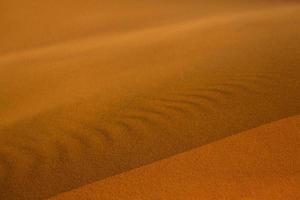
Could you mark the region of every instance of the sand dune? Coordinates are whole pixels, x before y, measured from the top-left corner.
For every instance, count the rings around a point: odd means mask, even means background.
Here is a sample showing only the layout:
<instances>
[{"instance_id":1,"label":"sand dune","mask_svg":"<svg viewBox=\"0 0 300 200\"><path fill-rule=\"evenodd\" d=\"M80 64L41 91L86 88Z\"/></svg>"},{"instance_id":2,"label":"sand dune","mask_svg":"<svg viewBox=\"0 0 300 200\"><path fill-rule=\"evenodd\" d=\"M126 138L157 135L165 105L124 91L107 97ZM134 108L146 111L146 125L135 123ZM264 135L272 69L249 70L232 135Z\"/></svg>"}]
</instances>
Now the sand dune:
<instances>
[{"instance_id":1,"label":"sand dune","mask_svg":"<svg viewBox=\"0 0 300 200\"><path fill-rule=\"evenodd\" d=\"M83 187L50 199L100 199L104 200L109 199L191 199L271 199L275 200L300 199L299 183L300 175L300 162L298 158L300 155L299 147L300 143L300 115L282 120L247 131L241 133L184 153L154 163Z\"/></svg>"},{"instance_id":2,"label":"sand dune","mask_svg":"<svg viewBox=\"0 0 300 200\"><path fill-rule=\"evenodd\" d=\"M97 35L108 35L165 24L172 23L176 23L179 21L201 17L210 16L222 13L226 13L237 10L245 10L251 8L259 8L264 6L281 4L282 0L268 0L260 1L256 0L251 3L244 0L232 0L228 1L224 0L213 1L195 0L187 0L184 2L177 0L167 0L163 1L155 0L151 1L145 0L88 0L84 1L80 0L73 1L69 0L56 0L48 2L43 2L35 0L26 1L14 0L7 2L1 2L1 9L0 20L1 26L0 41L1 45L0 50L0 54L15 51L20 51L28 49L68 40L76 40L79 38ZM285 2L295 2L295 0L285 0Z\"/></svg>"},{"instance_id":3,"label":"sand dune","mask_svg":"<svg viewBox=\"0 0 300 200\"><path fill-rule=\"evenodd\" d=\"M1 12L0 53L0 199L43 199L122 172L198 147L266 123L299 114L300 110L299 46L300 40L300 6L297 1L214 1L209 2L191 0L187 1L117 1L88 1L52 1L48 3L31 0L19 5L20 1L15 0L0 3L5 12Z\"/></svg>"}]
</instances>

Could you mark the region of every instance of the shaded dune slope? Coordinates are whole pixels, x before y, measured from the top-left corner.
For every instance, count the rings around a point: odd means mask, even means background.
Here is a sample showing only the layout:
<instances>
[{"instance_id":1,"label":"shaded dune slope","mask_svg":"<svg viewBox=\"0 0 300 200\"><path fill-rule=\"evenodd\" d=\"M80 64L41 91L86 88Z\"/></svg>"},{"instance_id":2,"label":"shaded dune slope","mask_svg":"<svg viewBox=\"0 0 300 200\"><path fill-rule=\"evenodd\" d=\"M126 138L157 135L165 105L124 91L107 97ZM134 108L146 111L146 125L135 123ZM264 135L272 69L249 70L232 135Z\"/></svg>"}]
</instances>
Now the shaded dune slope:
<instances>
[{"instance_id":1,"label":"shaded dune slope","mask_svg":"<svg viewBox=\"0 0 300 200\"><path fill-rule=\"evenodd\" d=\"M76 41L66 41L44 46L37 38L37 47L25 50L17 46L4 48L0 63L0 199L39 199L48 197L116 174L223 138L260 125L272 121L298 114L300 110L299 48L300 18L298 4L270 6L267 3L259 9L245 11L247 5L232 12L197 18L166 24L159 23L155 26L113 35L95 36Z\"/></svg>"},{"instance_id":2,"label":"shaded dune slope","mask_svg":"<svg viewBox=\"0 0 300 200\"><path fill-rule=\"evenodd\" d=\"M50 199L100 199L104 200L123 199L214 199L274 199L279 200L296 199L300 198L299 186L300 182L300 163L298 158L300 155L299 147L300 143L300 116L295 116L275 122L253 129L244 132L175 156L106 179L57 196Z\"/></svg>"}]
</instances>

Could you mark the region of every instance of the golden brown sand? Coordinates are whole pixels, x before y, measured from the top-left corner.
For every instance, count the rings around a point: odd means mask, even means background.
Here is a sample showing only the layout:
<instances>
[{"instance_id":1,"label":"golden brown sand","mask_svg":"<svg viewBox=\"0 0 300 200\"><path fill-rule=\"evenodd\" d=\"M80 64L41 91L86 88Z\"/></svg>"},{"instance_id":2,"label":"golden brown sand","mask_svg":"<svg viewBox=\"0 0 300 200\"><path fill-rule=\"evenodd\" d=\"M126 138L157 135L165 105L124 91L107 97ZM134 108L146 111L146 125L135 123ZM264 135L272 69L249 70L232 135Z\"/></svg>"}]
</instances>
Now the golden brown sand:
<instances>
[{"instance_id":1,"label":"golden brown sand","mask_svg":"<svg viewBox=\"0 0 300 200\"><path fill-rule=\"evenodd\" d=\"M99 199L103 200L124 199L162 199L166 200L181 199L259 199L263 200L270 199L295 200L300 198L300 193L299 189L300 183L300 147L300 115L282 120L247 131L198 148L146 166L94 183L58 196L52 199L54 200L75 199L79 200L88 199Z\"/></svg>"},{"instance_id":2,"label":"golden brown sand","mask_svg":"<svg viewBox=\"0 0 300 200\"><path fill-rule=\"evenodd\" d=\"M0 199L44 199L81 186L215 141L254 127L300 113L300 44L300 4L296 1L256 1L236 0L206 1L202 0L174 1L139 1L135 0L123 1L94 0L28 1L12 0L1 3L0 30Z\"/></svg>"}]
</instances>

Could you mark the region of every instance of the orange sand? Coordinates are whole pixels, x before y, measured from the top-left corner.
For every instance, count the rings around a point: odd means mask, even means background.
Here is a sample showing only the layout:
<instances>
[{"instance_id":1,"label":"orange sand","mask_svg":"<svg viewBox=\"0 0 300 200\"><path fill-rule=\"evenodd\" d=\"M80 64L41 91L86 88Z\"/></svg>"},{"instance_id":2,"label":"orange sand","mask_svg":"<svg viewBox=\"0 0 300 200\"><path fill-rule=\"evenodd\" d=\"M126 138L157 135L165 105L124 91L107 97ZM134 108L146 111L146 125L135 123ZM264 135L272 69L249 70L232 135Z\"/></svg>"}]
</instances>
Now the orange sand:
<instances>
[{"instance_id":1,"label":"orange sand","mask_svg":"<svg viewBox=\"0 0 300 200\"><path fill-rule=\"evenodd\" d=\"M53 198L51 200L75 199L79 200L88 199L114 200L115 199L162 199L166 200L181 199L246 199L295 200L300 198L300 193L299 189L300 185L300 115L282 120L247 131L241 133L204 146L143 167L91 184Z\"/></svg>"},{"instance_id":2,"label":"orange sand","mask_svg":"<svg viewBox=\"0 0 300 200\"><path fill-rule=\"evenodd\" d=\"M0 199L44 199L123 172L217 141L241 132L273 121L300 114L300 24L300 3L295 0L284 1L276 0L211 0L189 0L185 1L173 0L112 0L58 0L50 1L26 0L10 0L0 2ZM269 174L268 169L261 174Z\"/></svg>"}]
</instances>

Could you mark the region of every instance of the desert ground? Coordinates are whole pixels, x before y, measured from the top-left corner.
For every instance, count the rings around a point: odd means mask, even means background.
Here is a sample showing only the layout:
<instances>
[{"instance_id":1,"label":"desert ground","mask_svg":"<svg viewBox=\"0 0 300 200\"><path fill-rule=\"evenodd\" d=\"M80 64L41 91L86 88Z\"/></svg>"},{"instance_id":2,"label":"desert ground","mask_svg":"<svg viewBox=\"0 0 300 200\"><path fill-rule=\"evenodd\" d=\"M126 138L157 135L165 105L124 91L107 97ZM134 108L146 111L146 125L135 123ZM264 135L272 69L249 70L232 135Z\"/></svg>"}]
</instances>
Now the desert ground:
<instances>
[{"instance_id":1,"label":"desert ground","mask_svg":"<svg viewBox=\"0 0 300 200\"><path fill-rule=\"evenodd\" d=\"M0 200L23 199L177 199L299 199L300 118L300 1L294 0L211 0L163 0L79 0L41 1L1 0L0 8Z\"/></svg>"},{"instance_id":2,"label":"desert ground","mask_svg":"<svg viewBox=\"0 0 300 200\"><path fill-rule=\"evenodd\" d=\"M95 199L107 200L128 199L162 199L171 200L175 199L182 200L190 199L194 200L201 199L283 199L300 199L300 194L299 190L300 174L299 169L300 165L300 161L295 159L295 156L300 156L300 116L298 115L255 128L227 138L205 145L194 150L171 157L106 179L57 196L50 200L78 199L76 200Z\"/></svg>"}]
</instances>

